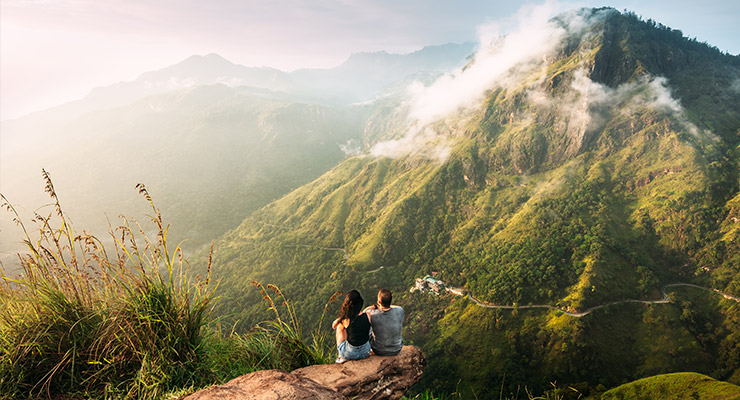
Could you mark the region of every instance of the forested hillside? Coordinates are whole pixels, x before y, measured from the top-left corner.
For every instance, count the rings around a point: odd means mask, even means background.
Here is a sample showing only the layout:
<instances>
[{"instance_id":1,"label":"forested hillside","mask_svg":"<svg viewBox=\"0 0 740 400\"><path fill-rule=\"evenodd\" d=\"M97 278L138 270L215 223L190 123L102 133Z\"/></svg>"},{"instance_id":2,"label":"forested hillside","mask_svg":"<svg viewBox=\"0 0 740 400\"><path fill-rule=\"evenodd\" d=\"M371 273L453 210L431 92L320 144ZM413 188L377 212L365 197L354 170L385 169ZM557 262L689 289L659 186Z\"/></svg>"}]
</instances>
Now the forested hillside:
<instances>
[{"instance_id":1,"label":"forested hillside","mask_svg":"<svg viewBox=\"0 0 740 400\"><path fill-rule=\"evenodd\" d=\"M472 44L452 44L422 49L410 54L357 54L335 69L304 69L291 74L268 68L252 68L234 64L215 54L193 56L173 66L142 74L136 80L94 89L86 98L15 120L3 121L0 131L0 189L25 217L33 218L33 212L46 203L39 177L44 167L57 183L65 208L74 222L103 237L111 221L115 225L118 214L136 214L146 212L132 188L137 183L146 182L166 215L174 221L170 239L180 242L190 255L238 224L246 215L322 174L365 145L365 138L375 135L372 121L399 102L398 97L410 80L419 78L432 79L464 61L472 49ZM18 264L14 253L23 249L22 232L6 217L0 220L0 262L11 268ZM362 80L370 63L378 74L370 81ZM384 99L364 104L353 104L374 99L382 92ZM316 86L331 81L334 85Z\"/></svg>"},{"instance_id":2,"label":"forested hillside","mask_svg":"<svg viewBox=\"0 0 740 400\"><path fill-rule=\"evenodd\" d=\"M248 288L252 279L278 284L303 313L306 324L315 324L332 292L357 288L370 300L379 286L390 288L407 311L405 339L424 348L430 364L421 384L445 392L461 391L484 398L502 387L515 393L519 384L539 392L552 382L579 385L585 391L659 373L693 371L740 383L740 304L715 294L686 287L671 288L671 304L621 303L576 319L557 311L486 309L458 296L407 292L416 278L436 271L438 279L470 291L477 299L498 304L550 304L574 311L623 299L660 299L663 285L678 282L693 283L740 295L739 193L740 93L740 57L727 55L659 24L608 8L563 15L552 22L567 33L554 49L523 66L518 65L488 89L481 105L429 122L423 149L404 157L359 156L348 159L314 181L255 212L216 243L212 274L220 279L220 312L244 330L262 317L258 293ZM400 110L390 120L374 119L375 140L410 141Z\"/></svg>"},{"instance_id":3,"label":"forested hillside","mask_svg":"<svg viewBox=\"0 0 740 400\"><path fill-rule=\"evenodd\" d=\"M145 211L132 188L143 180L151 186L165 213L178 222L172 232L174 241L186 239L185 248L192 249L203 247L224 232L236 226L243 216L322 174L346 157L341 145L361 139L365 108L339 108L266 99L252 94L247 90L218 85L184 89L149 97L125 107L91 113L66 124L53 125L47 130L31 130L9 124L3 128L3 193L14 202L32 210L44 204L39 176L42 167L50 172L62 194L61 200L75 222L101 236L108 230L106 216L115 223L119 213L137 213ZM2 219L3 251L14 251L12 243L21 237L9 219ZM59 157L60 152L75 157Z\"/></svg>"}]
</instances>

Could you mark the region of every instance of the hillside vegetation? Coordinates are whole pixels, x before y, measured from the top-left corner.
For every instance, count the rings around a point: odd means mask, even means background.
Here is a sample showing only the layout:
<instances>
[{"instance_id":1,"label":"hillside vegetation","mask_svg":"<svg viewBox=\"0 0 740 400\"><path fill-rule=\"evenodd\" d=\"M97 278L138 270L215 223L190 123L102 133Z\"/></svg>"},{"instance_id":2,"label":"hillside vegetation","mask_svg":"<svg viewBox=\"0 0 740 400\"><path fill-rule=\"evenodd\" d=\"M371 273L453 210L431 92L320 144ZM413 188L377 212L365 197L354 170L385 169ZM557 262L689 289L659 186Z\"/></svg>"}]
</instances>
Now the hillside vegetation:
<instances>
[{"instance_id":1,"label":"hillside vegetation","mask_svg":"<svg viewBox=\"0 0 740 400\"><path fill-rule=\"evenodd\" d=\"M246 333L223 332L220 323L211 312L216 301L209 273L203 277L190 277L184 271L182 249L168 247L168 229L144 185L138 185L139 191L149 203L152 213L142 225L132 218L122 218L121 224L110 231L114 244L106 247L97 237L75 230L63 211L49 175L44 172L47 193L51 196L54 211L48 215L38 214L34 219L38 229L26 225L3 195L0 205L12 214L26 233L27 252L20 256L23 273L18 279L10 279L3 273L0 283L0 398L163 398L184 393L260 369L292 369L330 361L328 335L304 331L290 303L276 286L252 282L253 290L263 296L272 316ZM149 238L143 230L156 232ZM312 342L303 341L310 335Z\"/></svg>"},{"instance_id":2,"label":"hillside vegetation","mask_svg":"<svg viewBox=\"0 0 740 400\"><path fill-rule=\"evenodd\" d=\"M337 290L359 289L369 300L380 286L391 289L409 314L404 338L423 347L430 361L421 386L485 397L503 387L515 394L518 384L541 392L550 382L583 383L584 391L601 384L608 387L645 376L687 369L737 381L740 349L740 304L688 288L674 288L670 305L619 304L576 320L555 311L485 309L459 297L407 293L415 278L434 272L445 282L471 291L476 298L498 304L551 304L575 311L622 299L659 299L662 285L677 282L697 283L738 295L740 288L737 230L740 123L740 93L731 88L740 77L740 59L684 37L679 32L634 16L608 9L581 11L587 27L571 32L541 66L516 75L517 81L491 87L482 106L429 125L452 145L445 161L420 157L391 158L362 156L346 160L319 178L255 212L217 242L213 265L223 300L218 312L231 317L238 328L247 329L261 315L258 297L246 290L248 279L276 282L310 318L318 319L324 299Z\"/></svg>"},{"instance_id":3,"label":"hillside vegetation","mask_svg":"<svg viewBox=\"0 0 740 400\"><path fill-rule=\"evenodd\" d=\"M705 399L709 400L734 399L740 398L740 387L725 382L721 382L704 375L693 373L675 373L646 378L617 387L604 393L601 398L605 400L612 400L631 399L635 400L660 398L665 399Z\"/></svg>"},{"instance_id":4,"label":"hillside vegetation","mask_svg":"<svg viewBox=\"0 0 740 400\"><path fill-rule=\"evenodd\" d=\"M190 88L150 97L127 106L88 114L69 123L33 129L3 124L3 167L0 173L5 194L30 211L44 203L40 185L35 185L42 167L53 174L70 214L83 226L100 236L104 236L108 226L105 216L115 218L119 213L138 214L146 211L129 189L142 179L148 183L166 215L178 222L173 229L172 238L177 242L187 239L183 246L190 252L207 246L214 238L235 227L244 216L295 188L319 176L345 158L341 145L361 139L365 109L361 107L347 109L266 99L251 94L244 89L216 85ZM20 246L10 247L21 233L3 217L2 224L3 251L18 251ZM31 212L20 209L25 218L32 218ZM72 154L76 157L58 157L59 152Z\"/></svg>"},{"instance_id":5,"label":"hillside vegetation","mask_svg":"<svg viewBox=\"0 0 740 400\"><path fill-rule=\"evenodd\" d=\"M53 174L67 205L67 211L82 226L103 237L108 227L105 215L113 219L120 213L135 215L147 211L129 190L139 181L147 182L165 214L175 221L171 237L189 253L206 247L215 238L235 227L248 214L317 177L364 146L366 135L375 135L374 120L398 102L397 98L411 79L433 79L464 61L473 47L470 43L429 47L410 54L365 54L353 56L339 67L323 70L310 69L287 73L268 68L251 68L232 63L215 54L191 57L175 65L143 74L135 80L95 89L82 100L14 120L2 121L0 132L0 190L20 206L18 210L27 219L33 218L33 210L44 204L41 185L36 186L42 167ZM24 249L18 238L22 233L4 217L0 221L0 261L9 267L16 264L13 254ZM384 100L365 104L382 93ZM367 70L375 70L371 80Z\"/></svg>"}]
</instances>

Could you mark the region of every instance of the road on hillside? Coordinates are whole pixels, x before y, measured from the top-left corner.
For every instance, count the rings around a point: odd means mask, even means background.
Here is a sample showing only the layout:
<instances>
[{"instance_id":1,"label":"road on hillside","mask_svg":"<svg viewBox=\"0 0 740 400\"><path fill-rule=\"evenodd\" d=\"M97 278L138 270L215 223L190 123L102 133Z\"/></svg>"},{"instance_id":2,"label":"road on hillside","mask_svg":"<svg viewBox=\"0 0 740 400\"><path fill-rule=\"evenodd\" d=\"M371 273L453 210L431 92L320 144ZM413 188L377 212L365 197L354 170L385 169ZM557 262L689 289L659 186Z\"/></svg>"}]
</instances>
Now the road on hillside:
<instances>
[{"instance_id":1,"label":"road on hillside","mask_svg":"<svg viewBox=\"0 0 740 400\"><path fill-rule=\"evenodd\" d=\"M734 296L716 289L710 288L688 283L675 283L666 285L660 288L664 298L656 300L640 300L630 299L615 301L595 306L587 309L581 312L570 312L561 308L550 305L539 304L537 305L524 305L520 306L500 305L493 304L481 301L472 296L469 292L461 288L445 288L445 290L456 295L465 297L482 307L501 309L527 309L542 308L556 310L570 316L579 318L585 316L598 309L618 304L627 303L660 304L670 303L670 296L666 293L666 289L673 287L678 287L682 286L695 288L716 293L727 299L740 302L740 297Z\"/></svg>"},{"instance_id":2,"label":"road on hillside","mask_svg":"<svg viewBox=\"0 0 740 400\"><path fill-rule=\"evenodd\" d=\"M715 293L720 295L727 299L740 302L740 297L723 292L717 289L705 287L688 283L675 283L664 285L661 289L664 298L653 300L643 300L629 299L614 301L591 307L581 312L571 312L555 306L545 304L525 305L499 305L481 301L472 296L468 291L462 288L449 287L445 287L445 290L455 295L465 297L481 307L499 309L534 309L539 308L555 310L563 313L572 317L580 318L585 316L598 309L614 305L626 303L659 304L665 304L671 301L670 296L666 293L666 289L673 287L691 287ZM342 251L346 262L350 259L346 250L347 249L335 247L323 247L307 245L293 245L296 247L314 248L327 251ZM381 265L379 268L365 272L367 273L374 273L379 271L385 267Z\"/></svg>"}]
</instances>

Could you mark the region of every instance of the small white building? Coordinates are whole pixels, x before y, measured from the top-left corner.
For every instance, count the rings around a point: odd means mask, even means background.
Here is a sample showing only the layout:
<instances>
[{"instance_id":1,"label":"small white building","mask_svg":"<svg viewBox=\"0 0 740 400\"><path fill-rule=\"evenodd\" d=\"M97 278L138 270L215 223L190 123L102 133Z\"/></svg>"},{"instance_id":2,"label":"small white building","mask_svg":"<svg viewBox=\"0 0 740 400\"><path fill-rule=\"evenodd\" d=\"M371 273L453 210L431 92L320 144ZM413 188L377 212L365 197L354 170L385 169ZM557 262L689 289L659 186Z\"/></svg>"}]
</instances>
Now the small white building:
<instances>
[{"instance_id":1,"label":"small white building","mask_svg":"<svg viewBox=\"0 0 740 400\"><path fill-rule=\"evenodd\" d=\"M432 292L437 295L441 294L446 290L446 286L443 281L437 279L429 275L428 275L423 278L416 278L414 287L410 289L410 292L420 291L423 292Z\"/></svg>"}]
</instances>

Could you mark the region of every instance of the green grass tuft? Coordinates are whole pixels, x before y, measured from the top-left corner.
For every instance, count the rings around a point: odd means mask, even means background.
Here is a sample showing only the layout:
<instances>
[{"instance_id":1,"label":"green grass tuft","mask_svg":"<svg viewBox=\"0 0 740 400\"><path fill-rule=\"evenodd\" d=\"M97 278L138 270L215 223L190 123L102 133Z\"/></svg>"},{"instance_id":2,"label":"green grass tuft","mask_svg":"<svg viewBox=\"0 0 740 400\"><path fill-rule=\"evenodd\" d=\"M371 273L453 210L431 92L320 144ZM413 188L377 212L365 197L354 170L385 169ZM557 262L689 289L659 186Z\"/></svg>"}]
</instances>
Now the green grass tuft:
<instances>
[{"instance_id":1,"label":"green grass tuft","mask_svg":"<svg viewBox=\"0 0 740 400\"><path fill-rule=\"evenodd\" d=\"M273 291L267 298L276 320L260 323L245 335L224 334L210 313L216 301L210 281L210 258L204 279L187 276L181 247L169 250L167 240L168 228L144 185L136 187L149 203L153 212L148 218L154 229L122 216L123 223L111 231L113 252L108 253L101 241L85 232L78 234L62 210L49 175L44 171L46 187L54 206L54 212L45 216L36 214L37 237L33 238L9 201L0 194L4 207L11 212L25 233L28 252L19 256L23 272L17 279L2 275L0 286L0 397L162 398L185 393L259 369L278 368L288 370L331 360L331 348L327 334L317 333L305 342L301 323L290 303L276 286L254 283L262 292ZM145 232L155 232L151 239Z\"/></svg>"}]
</instances>

